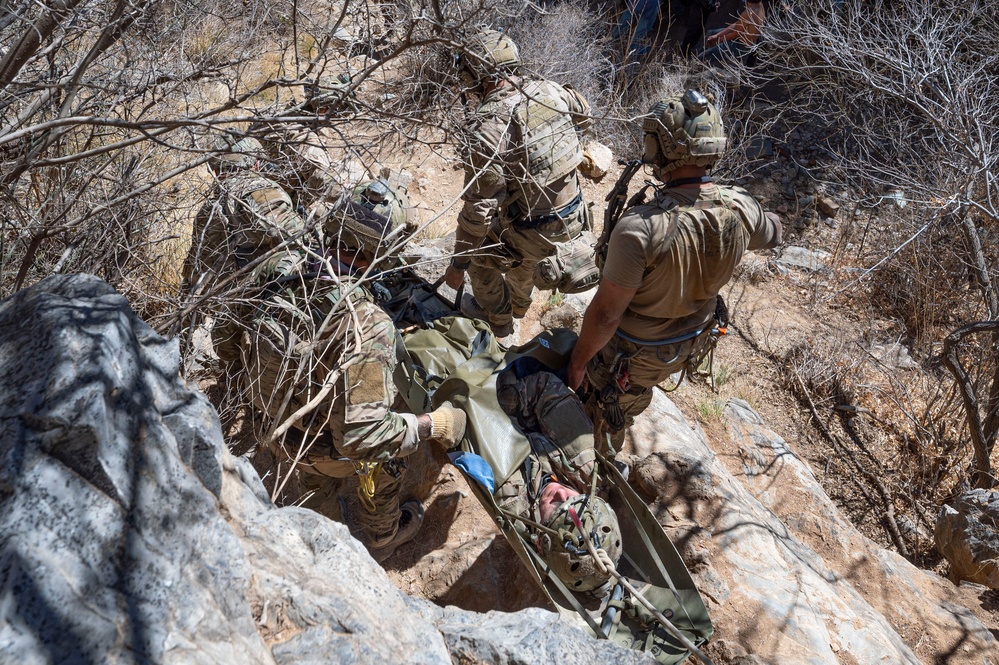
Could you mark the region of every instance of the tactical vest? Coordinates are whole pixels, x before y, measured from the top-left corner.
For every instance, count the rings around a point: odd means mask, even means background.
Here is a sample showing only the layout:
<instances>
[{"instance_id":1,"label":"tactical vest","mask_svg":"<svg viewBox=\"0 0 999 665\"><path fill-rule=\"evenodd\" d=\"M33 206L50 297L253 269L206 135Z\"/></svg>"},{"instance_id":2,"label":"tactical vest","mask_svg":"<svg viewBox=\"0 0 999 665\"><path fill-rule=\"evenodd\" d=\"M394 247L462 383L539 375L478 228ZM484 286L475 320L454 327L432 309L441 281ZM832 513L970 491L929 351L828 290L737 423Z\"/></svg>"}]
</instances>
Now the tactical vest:
<instances>
[{"instance_id":1,"label":"tactical vest","mask_svg":"<svg viewBox=\"0 0 999 665\"><path fill-rule=\"evenodd\" d=\"M533 201L550 185L574 172L583 159L583 153L568 106L562 99L549 93L548 87L556 84L534 80L525 82L521 99L514 108L511 117L511 138L514 148L511 157L514 184L510 202L517 200Z\"/></svg>"}]
</instances>

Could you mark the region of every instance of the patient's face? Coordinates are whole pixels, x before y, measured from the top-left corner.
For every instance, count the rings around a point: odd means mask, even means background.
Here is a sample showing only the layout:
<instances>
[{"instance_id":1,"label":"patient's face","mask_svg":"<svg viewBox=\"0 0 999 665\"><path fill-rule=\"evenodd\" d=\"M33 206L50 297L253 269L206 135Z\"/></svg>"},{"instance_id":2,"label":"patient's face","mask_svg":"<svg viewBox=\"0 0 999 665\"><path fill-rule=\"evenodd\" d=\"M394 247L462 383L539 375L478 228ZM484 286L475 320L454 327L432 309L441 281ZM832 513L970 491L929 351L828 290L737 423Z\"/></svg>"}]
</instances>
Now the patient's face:
<instances>
[{"instance_id":1,"label":"patient's face","mask_svg":"<svg viewBox=\"0 0 999 665\"><path fill-rule=\"evenodd\" d=\"M539 514L541 523L546 524L564 502L572 498L581 495L578 491L556 482L552 482L544 487L539 498Z\"/></svg>"}]
</instances>

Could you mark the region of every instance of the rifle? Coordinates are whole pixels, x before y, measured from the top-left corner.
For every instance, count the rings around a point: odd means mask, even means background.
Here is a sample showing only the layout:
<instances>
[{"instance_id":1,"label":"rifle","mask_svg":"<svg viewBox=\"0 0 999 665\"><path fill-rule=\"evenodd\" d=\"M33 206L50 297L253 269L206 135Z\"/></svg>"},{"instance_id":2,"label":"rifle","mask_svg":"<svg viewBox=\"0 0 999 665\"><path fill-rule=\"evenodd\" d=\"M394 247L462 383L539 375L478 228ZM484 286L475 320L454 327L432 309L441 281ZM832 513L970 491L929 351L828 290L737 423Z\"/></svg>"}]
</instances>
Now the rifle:
<instances>
[{"instance_id":1,"label":"rifle","mask_svg":"<svg viewBox=\"0 0 999 665\"><path fill-rule=\"evenodd\" d=\"M622 215L628 198L628 187L634 175L644 163L642 159L626 160L618 160L619 164L625 167L614 186L605 198L607 205L605 209L603 230L596 247L596 254L601 264L606 257L606 252L609 239L615 225Z\"/></svg>"}]
</instances>

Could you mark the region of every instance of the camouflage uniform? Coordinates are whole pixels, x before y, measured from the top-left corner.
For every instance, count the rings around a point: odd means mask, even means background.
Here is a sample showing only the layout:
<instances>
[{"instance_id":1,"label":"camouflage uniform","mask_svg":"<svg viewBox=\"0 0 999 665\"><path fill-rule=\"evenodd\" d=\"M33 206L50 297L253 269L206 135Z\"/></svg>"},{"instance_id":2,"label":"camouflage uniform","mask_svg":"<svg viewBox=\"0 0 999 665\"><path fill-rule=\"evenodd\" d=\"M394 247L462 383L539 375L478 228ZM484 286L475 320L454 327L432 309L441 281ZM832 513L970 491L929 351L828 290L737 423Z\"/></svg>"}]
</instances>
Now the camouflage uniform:
<instances>
[{"instance_id":1,"label":"camouflage uniform","mask_svg":"<svg viewBox=\"0 0 999 665\"><path fill-rule=\"evenodd\" d=\"M398 394L392 378L397 361L397 331L388 316L364 289L323 279L305 279L300 274L302 262L290 253L278 272L285 274L258 309L243 354L248 394L254 405L279 423L298 413L295 426L311 444L299 462L307 487L318 490L308 505L336 517L337 509L332 501L338 492L340 483L329 479L353 475L356 462L375 464L373 505L362 505L356 517L362 532L361 537L369 546L392 538L400 520L399 475L405 465L398 459L414 452L418 443L416 416L391 410ZM298 451L288 450L289 456L298 457Z\"/></svg>"},{"instance_id":2,"label":"camouflage uniform","mask_svg":"<svg viewBox=\"0 0 999 665\"><path fill-rule=\"evenodd\" d=\"M287 240L304 233L307 225L296 211L288 194L279 184L255 171L244 169L220 175L217 198L204 206L195 222L191 248L184 269L185 282L198 294L210 289L210 283L228 276L238 269L262 256ZM233 362L239 358L238 344L245 312L238 306L228 312L217 312L212 334L216 352L224 362ZM279 259L276 255L255 268L257 275L269 272Z\"/></svg>"},{"instance_id":3,"label":"camouflage uniform","mask_svg":"<svg viewBox=\"0 0 999 665\"><path fill-rule=\"evenodd\" d=\"M737 187L713 186L701 189L677 188L661 190L656 201L627 210L611 234L602 277L621 287L638 289L620 323L617 333L588 363L585 371L592 391L586 409L596 425L598 446L605 443L605 432L611 432L614 449L621 450L625 430L652 400L652 388L700 357L714 341L710 333L714 324L718 293L729 280L747 250L770 248L780 242L780 227L748 192ZM625 428L616 430L608 424L600 395L607 386L624 388L615 390ZM621 386L617 379L626 374L629 386Z\"/></svg>"},{"instance_id":4,"label":"camouflage uniform","mask_svg":"<svg viewBox=\"0 0 999 665\"><path fill-rule=\"evenodd\" d=\"M191 250L185 263L184 276L191 283L203 279L209 274L216 276L228 273L254 259L291 236L305 230L305 223L295 210L290 196L280 184L254 170L244 169L220 175L215 196L199 212L194 225Z\"/></svg>"},{"instance_id":5,"label":"camouflage uniform","mask_svg":"<svg viewBox=\"0 0 999 665\"><path fill-rule=\"evenodd\" d=\"M346 184L338 166L334 162L325 144L322 134L314 129L283 125L265 133L264 144L270 157L277 168L276 178L299 197L298 204L307 207L318 201L332 200L342 192Z\"/></svg>"},{"instance_id":6,"label":"camouflage uniform","mask_svg":"<svg viewBox=\"0 0 999 665\"><path fill-rule=\"evenodd\" d=\"M592 425L575 393L567 388L555 375L545 371L536 372L518 380L514 371L506 371L497 379L497 400L506 413L516 420L530 442L532 451L521 470L515 473L493 493L500 508L540 522L537 498L547 477L554 476L555 481L586 494L590 488L590 474L595 460Z\"/></svg>"},{"instance_id":7,"label":"camouflage uniform","mask_svg":"<svg viewBox=\"0 0 999 665\"><path fill-rule=\"evenodd\" d=\"M589 208L582 196L575 171L583 156L577 132L589 127L589 105L576 91L549 81L526 80L520 89L509 84L497 87L487 94L464 132L464 159L466 167L464 205L458 219L460 230L483 246L472 257L468 271L476 298L495 328L511 323L513 317L522 317L530 306L536 265L540 260L556 254L559 244L571 241L592 227Z\"/></svg>"},{"instance_id":8,"label":"camouflage uniform","mask_svg":"<svg viewBox=\"0 0 999 665\"><path fill-rule=\"evenodd\" d=\"M296 204L307 208L319 201L331 201L348 187L353 186L346 161L336 161L332 158L325 138L319 128L332 126L334 122L345 123L344 116L356 109L353 99L346 95L350 80L345 77L322 77L318 83L305 85L305 102L301 107L297 106L289 112L298 115L316 114L314 122L277 122L255 125L254 133L261 135L267 154L276 170L275 179L282 183L295 197Z\"/></svg>"}]
</instances>

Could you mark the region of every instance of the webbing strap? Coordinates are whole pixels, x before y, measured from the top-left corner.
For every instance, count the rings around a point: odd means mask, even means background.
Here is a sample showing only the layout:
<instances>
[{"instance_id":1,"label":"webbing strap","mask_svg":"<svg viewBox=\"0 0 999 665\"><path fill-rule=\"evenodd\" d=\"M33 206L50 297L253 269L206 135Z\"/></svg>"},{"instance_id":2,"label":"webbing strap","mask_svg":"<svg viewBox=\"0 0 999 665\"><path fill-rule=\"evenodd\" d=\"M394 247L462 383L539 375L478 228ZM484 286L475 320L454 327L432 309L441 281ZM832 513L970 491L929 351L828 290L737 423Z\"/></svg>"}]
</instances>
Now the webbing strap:
<instances>
[{"instance_id":1,"label":"webbing strap","mask_svg":"<svg viewBox=\"0 0 999 665\"><path fill-rule=\"evenodd\" d=\"M661 576L667 583L672 592L676 595L679 601L678 591L675 587L670 576L656 550L644 529L640 528L636 529L641 536L642 542L646 549L652 556L654 562ZM597 459L606 467L605 474L613 478L615 486L621 483L627 486L627 482L623 477L615 466L607 461L606 457L596 450ZM630 501L624 501L632 517L633 523L641 524L637 515L631 505Z\"/></svg>"},{"instance_id":2,"label":"webbing strap","mask_svg":"<svg viewBox=\"0 0 999 665\"><path fill-rule=\"evenodd\" d=\"M672 577L666 570L665 566L644 528L635 529L640 535L642 543L651 556L662 577L666 582L669 588L686 618L692 625L696 625L694 621L688 612L685 604L673 582ZM614 479L614 485L622 484L627 487L627 482L614 465L609 462L597 451L597 457L607 468L607 474ZM626 497L623 502L627 507L635 524L641 523L630 502Z\"/></svg>"},{"instance_id":3,"label":"webbing strap","mask_svg":"<svg viewBox=\"0 0 999 665\"><path fill-rule=\"evenodd\" d=\"M656 347L680 343L697 337L704 333L707 329L701 328L676 337L658 341L654 341L644 340L627 335L618 329L615 334L623 339L641 346L649 346Z\"/></svg>"},{"instance_id":4,"label":"webbing strap","mask_svg":"<svg viewBox=\"0 0 999 665\"><path fill-rule=\"evenodd\" d=\"M574 213L580 206L582 202L582 192L580 190L572 201L561 208L549 213L526 218L521 220L516 220L512 222L513 226L519 230L527 230L536 228L544 224L567 218ZM519 217L521 212L519 204L514 203L508 209L513 216Z\"/></svg>"}]
</instances>

